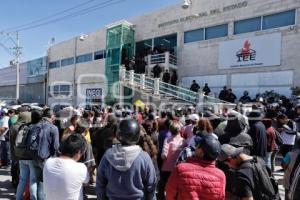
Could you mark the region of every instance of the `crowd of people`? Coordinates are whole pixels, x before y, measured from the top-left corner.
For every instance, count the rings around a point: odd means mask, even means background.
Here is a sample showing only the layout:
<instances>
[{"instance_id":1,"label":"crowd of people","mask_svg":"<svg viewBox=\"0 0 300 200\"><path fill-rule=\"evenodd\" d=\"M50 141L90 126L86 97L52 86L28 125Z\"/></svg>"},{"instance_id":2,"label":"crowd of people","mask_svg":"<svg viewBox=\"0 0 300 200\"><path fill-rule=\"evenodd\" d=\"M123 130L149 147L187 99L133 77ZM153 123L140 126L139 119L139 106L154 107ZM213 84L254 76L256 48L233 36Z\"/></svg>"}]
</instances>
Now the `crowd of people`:
<instances>
[{"instance_id":1,"label":"crowd of people","mask_svg":"<svg viewBox=\"0 0 300 200\"><path fill-rule=\"evenodd\" d=\"M192 107L182 107L171 110L159 110L149 107L120 108L94 106L89 109L76 109L69 107L54 113L50 108L32 109L27 106L9 110L5 108L1 110L0 131L1 167L11 166L12 183L16 188L16 200L22 200L28 192L25 187L29 187L30 199L64 200L69 199L84 199L86 185L96 183L95 192L99 200L109 199L114 200L138 200L145 199L172 200L176 199L180 200L201 199L210 200L237 199L248 200L280 199L278 187L273 175L275 168L275 159L280 159L284 172L285 200L299 200L300 194L300 141L298 132L300 128L300 104L288 109L285 105L276 103L268 104L254 103L250 112L244 114L238 107L232 110L224 107L221 113L214 113L209 110L199 111ZM68 113L67 117L62 113Z\"/></svg>"}]
</instances>

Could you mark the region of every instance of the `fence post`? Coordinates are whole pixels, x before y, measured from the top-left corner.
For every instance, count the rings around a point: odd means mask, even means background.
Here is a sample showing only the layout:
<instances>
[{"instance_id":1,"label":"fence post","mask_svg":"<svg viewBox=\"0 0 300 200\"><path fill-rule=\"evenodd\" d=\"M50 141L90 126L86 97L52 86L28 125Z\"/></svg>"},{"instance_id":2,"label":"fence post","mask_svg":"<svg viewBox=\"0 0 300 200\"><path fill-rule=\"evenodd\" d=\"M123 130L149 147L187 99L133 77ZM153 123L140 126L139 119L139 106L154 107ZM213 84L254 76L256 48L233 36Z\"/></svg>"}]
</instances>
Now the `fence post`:
<instances>
[{"instance_id":1,"label":"fence post","mask_svg":"<svg viewBox=\"0 0 300 200\"><path fill-rule=\"evenodd\" d=\"M129 83L130 85L134 85L134 70L130 70L129 73Z\"/></svg>"},{"instance_id":2,"label":"fence post","mask_svg":"<svg viewBox=\"0 0 300 200\"><path fill-rule=\"evenodd\" d=\"M154 81L154 92L153 90L154 95L159 95L159 83L160 79L159 78L155 78Z\"/></svg>"},{"instance_id":3,"label":"fence post","mask_svg":"<svg viewBox=\"0 0 300 200\"><path fill-rule=\"evenodd\" d=\"M140 87L143 91L145 88L145 74L141 74L140 77Z\"/></svg>"},{"instance_id":4,"label":"fence post","mask_svg":"<svg viewBox=\"0 0 300 200\"><path fill-rule=\"evenodd\" d=\"M165 70L168 69L169 71L169 66L170 56L170 52L169 51L165 52L165 56L164 54L165 58Z\"/></svg>"},{"instance_id":5,"label":"fence post","mask_svg":"<svg viewBox=\"0 0 300 200\"><path fill-rule=\"evenodd\" d=\"M120 70L120 81L125 82L126 80L125 81L126 77L126 68L125 67L121 67Z\"/></svg>"}]
</instances>

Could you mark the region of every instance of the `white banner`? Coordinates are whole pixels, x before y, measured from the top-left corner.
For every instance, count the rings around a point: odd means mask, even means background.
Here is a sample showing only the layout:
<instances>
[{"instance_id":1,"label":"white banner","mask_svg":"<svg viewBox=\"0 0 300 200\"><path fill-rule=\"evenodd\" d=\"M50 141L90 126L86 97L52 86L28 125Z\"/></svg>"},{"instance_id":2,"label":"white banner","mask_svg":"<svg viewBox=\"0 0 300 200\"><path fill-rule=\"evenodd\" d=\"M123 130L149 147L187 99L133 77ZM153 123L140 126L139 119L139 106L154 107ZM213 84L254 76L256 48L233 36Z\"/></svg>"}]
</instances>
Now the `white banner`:
<instances>
[{"instance_id":1,"label":"white banner","mask_svg":"<svg viewBox=\"0 0 300 200\"><path fill-rule=\"evenodd\" d=\"M219 68L222 69L239 67L252 67L275 66L281 64L281 33L277 33L275 34L267 35L248 38L229 41L222 42L219 47Z\"/></svg>"}]
</instances>

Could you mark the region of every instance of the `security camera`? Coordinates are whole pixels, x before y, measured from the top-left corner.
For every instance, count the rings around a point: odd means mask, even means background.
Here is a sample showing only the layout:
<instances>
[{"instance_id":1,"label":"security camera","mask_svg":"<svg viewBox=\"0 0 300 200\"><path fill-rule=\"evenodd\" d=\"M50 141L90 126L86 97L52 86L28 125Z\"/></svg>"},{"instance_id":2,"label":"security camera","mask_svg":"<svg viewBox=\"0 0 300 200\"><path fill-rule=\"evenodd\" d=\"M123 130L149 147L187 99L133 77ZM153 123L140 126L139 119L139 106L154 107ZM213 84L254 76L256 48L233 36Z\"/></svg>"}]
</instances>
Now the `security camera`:
<instances>
[{"instance_id":1,"label":"security camera","mask_svg":"<svg viewBox=\"0 0 300 200\"><path fill-rule=\"evenodd\" d=\"M79 38L80 41L84 41L88 36L87 34L81 34Z\"/></svg>"},{"instance_id":2,"label":"security camera","mask_svg":"<svg viewBox=\"0 0 300 200\"><path fill-rule=\"evenodd\" d=\"M189 8L189 7L191 4L191 0L184 0L183 5L182 3L182 8L185 9Z\"/></svg>"}]
</instances>

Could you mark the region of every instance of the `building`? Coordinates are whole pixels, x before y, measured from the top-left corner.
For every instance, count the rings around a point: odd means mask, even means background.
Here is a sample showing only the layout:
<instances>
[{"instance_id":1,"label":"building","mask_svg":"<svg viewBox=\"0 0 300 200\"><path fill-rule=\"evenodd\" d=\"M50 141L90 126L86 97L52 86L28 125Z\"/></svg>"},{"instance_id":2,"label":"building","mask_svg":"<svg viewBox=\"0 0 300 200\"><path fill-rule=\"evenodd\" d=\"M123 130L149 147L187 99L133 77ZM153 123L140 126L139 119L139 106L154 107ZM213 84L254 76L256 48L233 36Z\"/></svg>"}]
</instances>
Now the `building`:
<instances>
[{"instance_id":1,"label":"building","mask_svg":"<svg viewBox=\"0 0 300 200\"><path fill-rule=\"evenodd\" d=\"M160 62L164 68L177 69L180 85L188 88L194 79L202 86L207 83L216 95L224 85L230 87L239 97L246 89L253 98L257 93L262 93L267 90L272 90L290 97L292 86L300 85L300 72L298 55L300 51L299 14L300 1L296 0L225 0L221 1L215 0L192 0L191 6L185 10L179 4L126 20L128 27L134 31L134 47L129 43L123 44L119 47L107 48L109 41L119 37L120 32L107 36L113 24L91 33L79 36L52 46L48 52L49 64L48 82L49 86L48 99L48 104L67 103L78 105L93 101L98 102L103 101L105 95L108 90L106 86L109 81L105 75L108 65L108 59L117 55L119 60L114 64L122 64L131 58L130 49L135 48L135 60L144 60L147 56L146 69L151 69L156 63L152 53L162 53L164 62Z\"/></svg>"},{"instance_id":2,"label":"building","mask_svg":"<svg viewBox=\"0 0 300 200\"><path fill-rule=\"evenodd\" d=\"M20 64L20 89L19 100L24 103L36 103L45 104L46 79L47 65L47 57L43 57L32 60ZM0 81L0 100L15 100L16 96L16 66L12 66L0 69L1 78Z\"/></svg>"}]
</instances>

